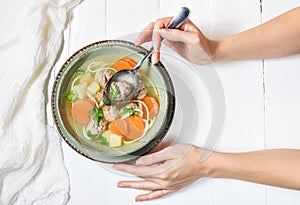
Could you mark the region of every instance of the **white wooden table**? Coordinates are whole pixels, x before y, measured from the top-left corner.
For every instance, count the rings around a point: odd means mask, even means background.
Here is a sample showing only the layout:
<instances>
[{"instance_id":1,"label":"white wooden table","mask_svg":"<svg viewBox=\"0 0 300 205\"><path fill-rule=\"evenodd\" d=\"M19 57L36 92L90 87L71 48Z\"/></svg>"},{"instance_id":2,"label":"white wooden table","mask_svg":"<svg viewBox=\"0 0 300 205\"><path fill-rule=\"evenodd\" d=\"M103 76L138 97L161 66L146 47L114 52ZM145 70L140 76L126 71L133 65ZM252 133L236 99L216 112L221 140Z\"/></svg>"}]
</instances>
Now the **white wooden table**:
<instances>
[{"instance_id":1,"label":"white wooden table","mask_svg":"<svg viewBox=\"0 0 300 205\"><path fill-rule=\"evenodd\" d=\"M235 152L273 148L300 148L300 79L300 55L291 57L273 60L258 60L217 64L216 69L224 89L226 105L226 121L222 137L217 147L217 151ZM300 5L300 0L281 1L261 0L185 0L150 0L146 1L136 0L85 0L78 7L74 9L72 22L65 32L65 42L62 55L56 66L56 71L68 57L80 48L90 43L101 40L114 38L139 31L150 22L160 17L171 16L175 14L182 5L190 8L192 13L191 18L207 36L216 39L256 26L285 11ZM203 179L184 190L165 198L143 203L144 204L161 204L176 205L187 204L219 205L223 204L238 205L244 204L267 205L288 205L300 203L300 192L228 179ZM135 204L134 197L143 191L116 188L117 181L127 178L108 171L94 162L82 157L62 142L65 159L65 163L70 175L71 193L70 205L80 205L84 204L95 205Z\"/></svg>"}]
</instances>

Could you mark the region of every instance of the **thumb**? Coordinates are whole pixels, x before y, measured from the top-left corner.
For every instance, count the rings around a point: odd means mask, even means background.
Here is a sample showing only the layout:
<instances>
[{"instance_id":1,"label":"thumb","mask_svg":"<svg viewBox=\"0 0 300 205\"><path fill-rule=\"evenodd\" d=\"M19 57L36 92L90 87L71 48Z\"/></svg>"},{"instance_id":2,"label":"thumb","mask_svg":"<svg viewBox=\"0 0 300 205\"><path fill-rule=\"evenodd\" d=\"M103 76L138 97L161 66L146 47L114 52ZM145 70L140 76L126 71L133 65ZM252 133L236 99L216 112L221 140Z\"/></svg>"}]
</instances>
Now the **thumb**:
<instances>
[{"instance_id":1,"label":"thumb","mask_svg":"<svg viewBox=\"0 0 300 205\"><path fill-rule=\"evenodd\" d=\"M174 41L186 43L190 43L193 36L192 37L192 33L189 32L176 29L160 29L159 32L161 36L167 40L172 41Z\"/></svg>"},{"instance_id":2,"label":"thumb","mask_svg":"<svg viewBox=\"0 0 300 205\"><path fill-rule=\"evenodd\" d=\"M159 163L172 159L174 159L174 154L172 154L172 148L170 147L168 147L164 149L157 152L146 155L141 157L136 160L136 164L139 166L143 166L152 165L158 163Z\"/></svg>"}]
</instances>

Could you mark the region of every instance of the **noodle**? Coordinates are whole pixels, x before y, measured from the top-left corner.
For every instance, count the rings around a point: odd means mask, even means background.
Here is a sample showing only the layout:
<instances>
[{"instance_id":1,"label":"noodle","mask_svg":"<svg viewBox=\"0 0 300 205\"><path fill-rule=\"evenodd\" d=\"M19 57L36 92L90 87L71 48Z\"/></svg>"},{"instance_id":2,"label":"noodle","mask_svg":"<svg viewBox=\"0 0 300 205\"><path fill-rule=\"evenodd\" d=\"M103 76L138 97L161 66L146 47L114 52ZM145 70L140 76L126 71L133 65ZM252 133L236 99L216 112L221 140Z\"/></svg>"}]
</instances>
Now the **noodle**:
<instances>
[{"instance_id":1,"label":"noodle","mask_svg":"<svg viewBox=\"0 0 300 205\"><path fill-rule=\"evenodd\" d=\"M97 72L97 71L107 65L101 65L101 63L93 62L92 62L87 66L87 70L91 73L93 73ZM92 67L97 65L98 64L99 65L100 63L100 66L93 70Z\"/></svg>"},{"instance_id":2,"label":"noodle","mask_svg":"<svg viewBox=\"0 0 300 205\"><path fill-rule=\"evenodd\" d=\"M129 102L133 102L140 103L145 107L147 114L146 113L147 119L148 122L149 120L149 111L148 107L143 101L139 100L132 100Z\"/></svg>"},{"instance_id":3,"label":"noodle","mask_svg":"<svg viewBox=\"0 0 300 205\"><path fill-rule=\"evenodd\" d=\"M75 90L74 89L75 82L82 76L77 76L73 81L71 85L71 90Z\"/></svg>"}]
</instances>

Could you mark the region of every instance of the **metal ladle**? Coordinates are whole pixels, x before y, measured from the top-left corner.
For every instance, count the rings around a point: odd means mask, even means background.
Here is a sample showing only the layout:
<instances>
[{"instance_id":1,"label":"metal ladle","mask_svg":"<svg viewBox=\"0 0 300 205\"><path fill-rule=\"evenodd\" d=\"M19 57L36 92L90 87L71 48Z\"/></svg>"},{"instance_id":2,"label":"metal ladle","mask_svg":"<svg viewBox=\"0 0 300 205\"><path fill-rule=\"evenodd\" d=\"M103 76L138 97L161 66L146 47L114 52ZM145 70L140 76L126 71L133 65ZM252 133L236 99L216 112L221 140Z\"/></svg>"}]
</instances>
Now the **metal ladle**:
<instances>
[{"instance_id":1,"label":"metal ladle","mask_svg":"<svg viewBox=\"0 0 300 205\"><path fill-rule=\"evenodd\" d=\"M103 100L104 104L108 105L112 105L124 102L130 100L133 96L135 92L138 83L137 76L137 72L138 70L146 59L151 56L154 51L153 45L141 60L137 63L135 67L131 69L126 69L116 72L109 80L106 84L103 94ZM111 91L112 91L111 87L112 83L120 82L121 81L126 81L131 85L131 89L130 91L124 98L116 100L115 95L111 95ZM167 27L168 29L172 29L177 28L189 17L190 11L187 7L181 7L180 11L179 12L170 22ZM161 42L163 39L162 37Z\"/></svg>"}]
</instances>

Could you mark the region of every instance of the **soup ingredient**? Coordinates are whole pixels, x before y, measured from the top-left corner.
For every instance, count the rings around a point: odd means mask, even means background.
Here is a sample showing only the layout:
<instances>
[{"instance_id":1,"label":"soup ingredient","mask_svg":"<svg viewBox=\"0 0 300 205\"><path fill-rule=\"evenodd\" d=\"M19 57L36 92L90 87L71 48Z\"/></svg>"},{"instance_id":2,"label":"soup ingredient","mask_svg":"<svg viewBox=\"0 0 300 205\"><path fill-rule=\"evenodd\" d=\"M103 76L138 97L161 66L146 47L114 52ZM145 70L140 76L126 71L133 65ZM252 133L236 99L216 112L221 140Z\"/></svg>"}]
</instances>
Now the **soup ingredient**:
<instances>
[{"instance_id":1,"label":"soup ingredient","mask_svg":"<svg viewBox=\"0 0 300 205\"><path fill-rule=\"evenodd\" d=\"M93 134L92 135L91 130L87 130L86 133L87 136L91 138L95 138L94 139L98 137L98 134Z\"/></svg>"},{"instance_id":2,"label":"soup ingredient","mask_svg":"<svg viewBox=\"0 0 300 205\"><path fill-rule=\"evenodd\" d=\"M104 90L97 92L94 97L95 97L95 100L99 103L103 102L102 101L103 91Z\"/></svg>"},{"instance_id":3,"label":"soup ingredient","mask_svg":"<svg viewBox=\"0 0 300 205\"><path fill-rule=\"evenodd\" d=\"M110 145L109 143L110 147L120 147L122 144L122 136L116 135L117 134L112 134L110 140Z\"/></svg>"},{"instance_id":4,"label":"soup ingredient","mask_svg":"<svg viewBox=\"0 0 300 205\"><path fill-rule=\"evenodd\" d=\"M124 135L124 140L129 141L134 140L142 136L142 135L144 131L145 126L143 121L140 117L136 116L131 116L127 118L126 117L126 121L128 126L128 133L125 137Z\"/></svg>"},{"instance_id":5,"label":"soup ingredient","mask_svg":"<svg viewBox=\"0 0 300 205\"><path fill-rule=\"evenodd\" d=\"M102 88L104 88L109 79L112 77L115 72L111 69L107 69L99 73L97 77L98 77L98 82Z\"/></svg>"},{"instance_id":6,"label":"soup ingredient","mask_svg":"<svg viewBox=\"0 0 300 205\"><path fill-rule=\"evenodd\" d=\"M93 95L95 95L100 89L100 87L98 83L96 82L94 82L90 84L87 88L88 91Z\"/></svg>"},{"instance_id":7,"label":"soup ingredient","mask_svg":"<svg viewBox=\"0 0 300 205\"><path fill-rule=\"evenodd\" d=\"M124 136L128 134L128 128L126 120L122 119L118 119L110 123L109 128L113 134L120 135L120 136Z\"/></svg>"},{"instance_id":8,"label":"soup ingredient","mask_svg":"<svg viewBox=\"0 0 300 205\"><path fill-rule=\"evenodd\" d=\"M145 86L145 83L140 79L138 79L138 84L137 84L135 93L134 98L138 99L139 100L143 99L147 94L148 91L147 90Z\"/></svg>"},{"instance_id":9,"label":"soup ingredient","mask_svg":"<svg viewBox=\"0 0 300 205\"><path fill-rule=\"evenodd\" d=\"M94 120L96 125L99 126L100 118L103 118L104 117L103 110L94 106L93 109L89 110L89 115L91 118L92 116Z\"/></svg>"},{"instance_id":10,"label":"soup ingredient","mask_svg":"<svg viewBox=\"0 0 300 205\"><path fill-rule=\"evenodd\" d=\"M78 100L73 103L72 102L72 106L70 110L71 117L72 117L74 121L80 124L87 124L90 120L91 119L89 115L89 111L94 108L94 103L90 100L85 99L81 100Z\"/></svg>"},{"instance_id":11,"label":"soup ingredient","mask_svg":"<svg viewBox=\"0 0 300 205\"><path fill-rule=\"evenodd\" d=\"M102 108L105 119L109 122L111 122L117 119L120 115L118 108L115 106L105 106Z\"/></svg>"},{"instance_id":12,"label":"soup ingredient","mask_svg":"<svg viewBox=\"0 0 300 205\"><path fill-rule=\"evenodd\" d=\"M105 137L101 136L100 135L99 140L100 144L104 145L108 145L109 143L109 142Z\"/></svg>"},{"instance_id":13,"label":"soup ingredient","mask_svg":"<svg viewBox=\"0 0 300 205\"><path fill-rule=\"evenodd\" d=\"M121 115L125 115L134 116L137 111L131 108L124 107L120 113Z\"/></svg>"},{"instance_id":14,"label":"soup ingredient","mask_svg":"<svg viewBox=\"0 0 300 205\"><path fill-rule=\"evenodd\" d=\"M128 118L122 119L118 119L112 122L109 127L112 133L118 135L123 136L125 141L130 141L138 138L141 137L144 131L145 127L143 120L140 117L136 116L129 116Z\"/></svg>"},{"instance_id":15,"label":"soup ingredient","mask_svg":"<svg viewBox=\"0 0 300 205\"><path fill-rule=\"evenodd\" d=\"M149 118L151 119L158 115L159 109L160 107L158 102L155 97L146 96L146 97L141 100L147 105L147 106L149 110ZM144 112L143 118L144 118L148 117L146 115L146 110L143 106L142 110L143 108L143 114Z\"/></svg>"},{"instance_id":16,"label":"soup ingredient","mask_svg":"<svg viewBox=\"0 0 300 205\"><path fill-rule=\"evenodd\" d=\"M108 143L110 142L110 138L112 134L113 133L109 130L104 130L101 136L105 138Z\"/></svg>"},{"instance_id":17,"label":"soup ingredient","mask_svg":"<svg viewBox=\"0 0 300 205\"><path fill-rule=\"evenodd\" d=\"M118 71L126 69L130 69L135 67L137 63L133 60L130 58L123 58L121 59L115 63L113 67Z\"/></svg>"},{"instance_id":18,"label":"soup ingredient","mask_svg":"<svg viewBox=\"0 0 300 205\"><path fill-rule=\"evenodd\" d=\"M80 83L82 84L75 85L73 88L74 91L76 92L79 99L84 99L86 95L87 91L87 83Z\"/></svg>"},{"instance_id":19,"label":"soup ingredient","mask_svg":"<svg viewBox=\"0 0 300 205\"><path fill-rule=\"evenodd\" d=\"M120 101L125 99L131 91L132 90L132 86L129 82L125 81L119 81L117 82L113 82L111 83L110 92L110 98L117 101Z\"/></svg>"},{"instance_id":20,"label":"soup ingredient","mask_svg":"<svg viewBox=\"0 0 300 205\"><path fill-rule=\"evenodd\" d=\"M78 97L76 92L74 91L69 92L66 96L66 99L69 101L75 101L77 97Z\"/></svg>"},{"instance_id":21,"label":"soup ingredient","mask_svg":"<svg viewBox=\"0 0 300 205\"><path fill-rule=\"evenodd\" d=\"M112 99L116 99L120 92L119 88L116 84L112 84L112 86L110 88L110 98Z\"/></svg>"},{"instance_id":22,"label":"soup ingredient","mask_svg":"<svg viewBox=\"0 0 300 205\"><path fill-rule=\"evenodd\" d=\"M80 69L77 69L76 72L77 73L75 74L82 75L84 74L84 70Z\"/></svg>"}]
</instances>

